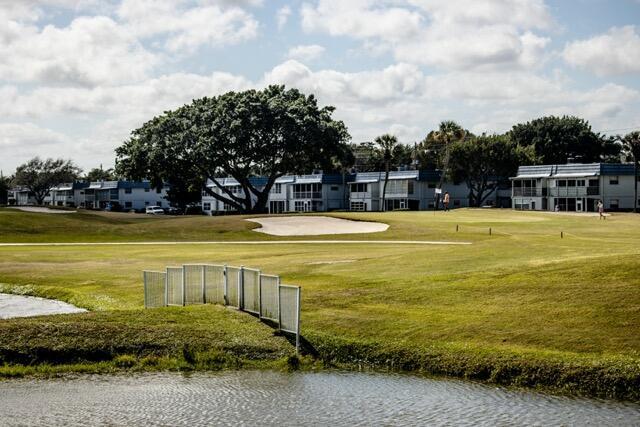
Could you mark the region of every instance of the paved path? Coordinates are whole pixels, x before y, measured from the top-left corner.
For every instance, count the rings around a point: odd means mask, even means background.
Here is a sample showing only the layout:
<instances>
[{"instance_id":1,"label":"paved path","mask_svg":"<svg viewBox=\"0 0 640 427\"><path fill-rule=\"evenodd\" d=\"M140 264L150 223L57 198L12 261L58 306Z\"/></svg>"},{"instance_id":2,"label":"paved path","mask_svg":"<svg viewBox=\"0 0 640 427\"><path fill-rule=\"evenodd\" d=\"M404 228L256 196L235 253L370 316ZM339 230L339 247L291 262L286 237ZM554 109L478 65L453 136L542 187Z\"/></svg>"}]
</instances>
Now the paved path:
<instances>
[{"instance_id":1,"label":"paved path","mask_svg":"<svg viewBox=\"0 0 640 427\"><path fill-rule=\"evenodd\" d=\"M25 317L56 314L85 312L86 310L61 301L29 296L6 294L0 293L0 319L5 319L17 317Z\"/></svg>"},{"instance_id":2,"label":"paved path","mask_svg":"<svg viewBox=\"0 0 640 427\"><path fill-rule=\"evenodd\" d=\"M0 247L46 246L121 246L130 245L153 246L176 245L275 245L298 244L364 244L387 245L471 245L471 242L440 241L406 240L279 240L275 241L195 241L173 242L169 241L151 242L82 242L56 243L0 243Z\"/></svg>"}]
</instances>

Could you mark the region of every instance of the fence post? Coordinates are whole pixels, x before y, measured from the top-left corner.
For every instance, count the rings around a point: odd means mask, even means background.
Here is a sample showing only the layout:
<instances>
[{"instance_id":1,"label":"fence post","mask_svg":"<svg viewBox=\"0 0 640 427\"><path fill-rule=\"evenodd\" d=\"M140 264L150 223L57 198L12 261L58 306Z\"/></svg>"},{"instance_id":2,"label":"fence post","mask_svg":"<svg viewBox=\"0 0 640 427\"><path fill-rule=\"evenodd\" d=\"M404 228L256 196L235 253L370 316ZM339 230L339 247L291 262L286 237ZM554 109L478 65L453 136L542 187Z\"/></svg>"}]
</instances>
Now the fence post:
<instances>
[{"instance_id":1,"label":"fence post","mask_svg":"<svg viewBox=\"0 0 640 427\"><path fill-rule=\"evenodd\" d=\"M299 354L300 342L300 320L301 298L301 289L299 286L297 290L296 309L296 354Z\"/></svg>"},{"instance_id":2,"label":"fence post","mask_svg":"<svg viewBox=\"0 0 640 427\"><path fill-rule=\"evenodd\" d=\"M280 279L278 275L277 296L278 316L278 331L282 330L281 329L281 308L280 310L281 304L281 300L280 283Z\"/></svg>"},{"instance_id":3,"label":"fence post","mask_svg":"<svg viewBox=\"0 0 640 427\"><path fill-rule=\"evenodd\" d=\"M261 311L262 303L262 275L263 274L259 273L258 278L258 288L259 294L258 296L259 304L258 310L259 314L259 318L262 319L262 309Z\"/></svg>"},{"instance_id":4,"label":"fence post","mask_svg":"<svg viewBox=\"0 0 640 427\"><path fill-rule=\"evenodd\" d=\"M148 308L147 293L148 292L147 287L148 287L147 280L147 273L143 271L143 282L144 302L144 307L145 309Z\"/></svg>"},{"instance_id":5,"label":"fence post","mask_svg":"<svg viewBox=\"0 0 640 427\"><path fill-rule=\"evenodd\" d=\"M227 266L225 263L223 272L224 282L224 290L223 288L224 294L223 298L224 302L224 306L229 305L228 296L228 275Z\"/></svg>"},{"instance_id":6,"label":"fence post","mask_svg":"<svg viewBox=\"0 0 640 427\"><path fill-rule=\"evenodd\" d=\"M168 271L169 270L165 269L164 292L164 306L167 307L168 305Z\"/></svg>"},{"instance_id":7,"label":"fence post","mask_svg":"<svg viewBox=\"0 0 640 427\"><path fill-rule=\"evenodd\" d=\"M201 268L201 278L202 290L202 294L203 304L206 304L207 300L206 299L206 266L202 265Z\"/></svg>"},{"instance_id":8,"label":"fence post","mask_svg":"<svg viewBox=\"0 0 640 427\"><path fill-rule=\"evenodd\" d=\"M237 302L239 310L243 310L243 302L244 280L244 266L241 265L238 272L237 283L237 290L238 298Z\"/></svg>"},{"instance_id":9,"label":"fence post","mask_svg":"<svg viewBox=\"0 0 640 427\"><path fill-rule=\"evenodd\" d=\"M281 311L280 304L280 276L277 276L277 284L276 288L277 296L277 309L278 327L278 331L280 331L281 327L281 320L280 315Z\"/></svg>"},{"instance_id":10,"label":"fence post","mask_svg":"<svg viewBox=\"0 0 640 427\"><path fill-rule=\"evenodd\" d=\"M186 272L184 266L182 266L182 306L185 306L186 304Z\"/></svg>"}]
</instances>

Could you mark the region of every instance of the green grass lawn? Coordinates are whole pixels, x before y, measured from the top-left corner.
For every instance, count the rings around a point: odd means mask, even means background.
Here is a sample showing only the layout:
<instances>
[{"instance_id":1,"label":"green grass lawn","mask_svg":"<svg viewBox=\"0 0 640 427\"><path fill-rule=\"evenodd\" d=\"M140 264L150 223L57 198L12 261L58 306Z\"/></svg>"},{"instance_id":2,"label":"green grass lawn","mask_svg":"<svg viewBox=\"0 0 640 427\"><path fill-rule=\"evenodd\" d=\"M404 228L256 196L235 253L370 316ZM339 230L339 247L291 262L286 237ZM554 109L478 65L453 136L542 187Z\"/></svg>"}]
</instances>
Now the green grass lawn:
<instances>
[{"instance_id":1,"label":"green grass lawn","mask_svg":"<svg viewBox=\"0 0 640 427\"><path fill-rule=\"evenodd\" d=\"M560 387L597 394L639 398L640 375L640 215L615 214L603 222L596 217L527 212L464 209L447 212L337 213L332 216L389 223L390 229L381 233L318 237L322 239L467 241L472 245L450 246L354 244L311 245L291 244L261 246L232 245L33 247L0 247L0 282L5 291L30 293L59 298L94 311L87 314L23 320L0 321L0 350L16 347L12 331L23 322L34 330L71 318L95 328L95 316L114 319L142 349L151 344L141 331L139 318L153 317L153 332L172 335L174 330L161 320L165 309L140 313L142 305L141 269L158 269L170 264L207 262L241 264L282 276L283 282L302 285L302 328L303 334L325 362L380 366L444 373L506 383ZM242 216L214 217L148 217L141 215L90 213L59 215L28 213L0 209L0 242L184 241L231 240L293 240L289 237L274 237L250 231L258 225L243 220ZM202 337L190 309L172 309L171 317L182 326L180 349L190 334ZM198 317L225 320L225 315L201 306ZM211 348L220 348L229 335L212 342ZM112 354L144 354L130 348ZM262 339L265 354L287 355L270 350ZM207 348L207 339L198 339L196 347ZM249 317L257 331L265 326ZM171 355L170 351L163 347L160 355ZM638 386L630 395L630 384Z\"/></svg>"}]
</instances>

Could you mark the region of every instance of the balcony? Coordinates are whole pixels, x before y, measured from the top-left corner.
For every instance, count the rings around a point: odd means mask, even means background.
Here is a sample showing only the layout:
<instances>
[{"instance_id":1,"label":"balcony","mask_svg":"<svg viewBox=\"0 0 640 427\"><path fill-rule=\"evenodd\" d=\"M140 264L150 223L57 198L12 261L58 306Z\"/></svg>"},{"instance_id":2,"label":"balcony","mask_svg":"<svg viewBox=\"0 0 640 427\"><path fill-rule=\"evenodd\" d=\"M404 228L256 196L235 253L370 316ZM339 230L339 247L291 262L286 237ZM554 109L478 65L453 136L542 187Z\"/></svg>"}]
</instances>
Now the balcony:
<instances>
[{"instance_id":1,"label":"balcony","mask_svg":"<svg viewBox=\"0 0 640 427\"><path fill-rule=\"evenodd\" d=\"M546 196L546 189L540 188L532 188L518 187L514 187L512 193L514 197L539 197Z\"/></svg>"},{"instance_id":2,"label":"balcony","mask_svg":"<svg viewBox=\"0 0 640 427\"><path fill-rule=\"evenodd\" d=\"M322 192L314 192L310 191L308 192L304 191L306 192L293 192L293 198L296 199L322 199Z\"/></svg>"},{"instance_id":3,"label":"balcony","mask_svg":"<svg viewBox=\"0 0 640 427\"><path fill-rule=\"evenodd\" d=\"M594 186L592 187L558 187L550 188L550 195L554 197L574 197L595 196L599 195L599 187Z\"/></svg>"}]
</instances>

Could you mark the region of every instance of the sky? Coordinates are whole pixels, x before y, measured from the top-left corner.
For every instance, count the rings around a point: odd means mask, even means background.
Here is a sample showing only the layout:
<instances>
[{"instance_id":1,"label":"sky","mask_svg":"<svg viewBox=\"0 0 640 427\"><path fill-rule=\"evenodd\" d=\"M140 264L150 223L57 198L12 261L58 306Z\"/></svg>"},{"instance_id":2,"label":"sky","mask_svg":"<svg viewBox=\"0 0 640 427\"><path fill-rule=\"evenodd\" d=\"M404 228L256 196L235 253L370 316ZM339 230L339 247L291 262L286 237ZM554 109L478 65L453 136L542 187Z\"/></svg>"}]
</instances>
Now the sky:
<instances>
[{"instance_id":1,"label":"sky","mask_svg":"<svg viewBox=\"0 0 640 427\"><path fill-rule=\"evenodd\" d=\"M640 0L243 0L0 0L0 169L5 175L13 173L18 165L35 156L73 159L83 169L114 166L114 148L122 144L132 131L155 116L189 103L192 99L280 83L316 95L321 105L335 105L334 118L345 121L354 142L369 141L383 133L393 133L404 143L419 141L442 120L454 120L475 133L507 132L512 125L546 115L575 115L588 120L596 131L614 135L640 129Z\"/></svg>"}]
</instances>

